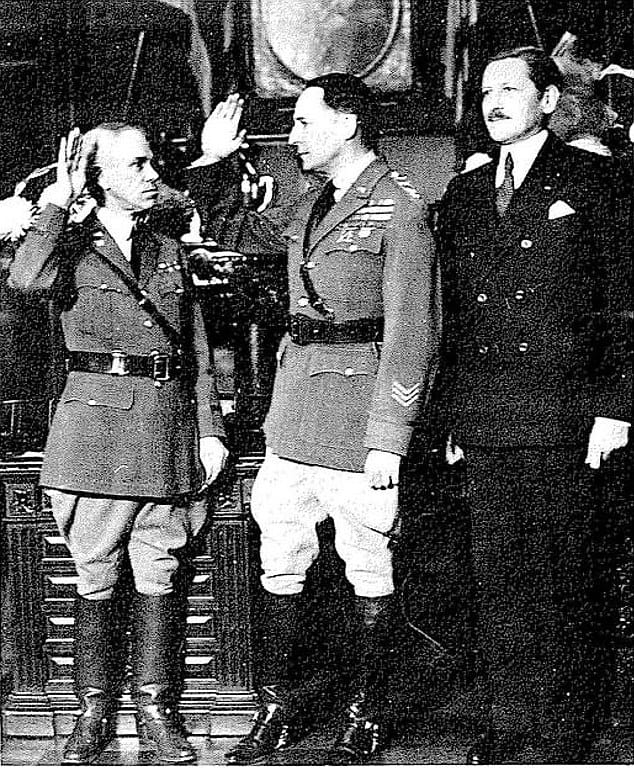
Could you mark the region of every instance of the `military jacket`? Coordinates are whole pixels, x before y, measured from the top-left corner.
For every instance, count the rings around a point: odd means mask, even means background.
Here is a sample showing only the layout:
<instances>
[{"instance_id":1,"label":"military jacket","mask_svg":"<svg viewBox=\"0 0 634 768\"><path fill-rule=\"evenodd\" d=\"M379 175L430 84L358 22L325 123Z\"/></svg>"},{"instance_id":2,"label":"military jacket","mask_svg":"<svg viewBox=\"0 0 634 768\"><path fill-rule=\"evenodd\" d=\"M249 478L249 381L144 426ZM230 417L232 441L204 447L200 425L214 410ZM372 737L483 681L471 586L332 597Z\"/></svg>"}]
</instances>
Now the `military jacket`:
<instances>
[{"instance_id":1,"label":"military jacket","mask_svg":"<svg viewBox=\"0 0 634 768\"><path fill-rule=\"evenodd\" d=\"M196 172L191 179L192 196L198 203L207 201L206 222L222 246L249 253L287 253L290 313L325 320L309 301L299 268L305 261L315 289L331 312L334 323L363 318L384 318L383 343L296 344L286 335L281 341L271 406L265 424L267 445L278 455L304 463L362 472L368 449L377 449L405 455L413 427L433 379L439 336L438 290L432 243L419 196L406 179L378 160L365 169L353 185L319 223L305 248L305 232L317 192L309 192L294 205L264 216L242 211L231 213L208 199L224 187L220 169Z\"/></svg>"},{"instance_id":2,"label":"military jacket","mask_svg":"<svg viewBox=\"0 0 634 768\"><path fill-rule=\"evenodd\" d=\"M41 477L42 486L77 492L126 497L166 498L190 492L200 483L201 469L198 456L198 437L224 434L215 383L214 371L202 320L177 242L149 230L141 247L141 267L139 283L172 326L190 343L184 352L193 363L187 375L163 382L140 376L123 376L75 371L70 373L58 404L48 437ZM142 309L125 283L107 266L111 262L132 276L130 265L98 218L92 214L84 223L66 228L66 212L52 204L45 208L19 248L9 274L12 286L25 291L47 289L60 305L65 344L69 351L106 352L117 350L134 355L174 352L165 332Z\"/></svg>"},{"instance_id":3,"label":"military jacket","mask_svg":"<svg viewBox=\"0 0 634 768\"><path fill-rule=\"evenodd\" d=\"M628 353L632 300L630 286L631 254L624 254L617 234L620 230L605 163L584 151L572 149L550 135L502 218L495 207L495 161L453 178L443 199L436 229L443 277L444 333L440 368L432 401L431 418L438 432L451 430L458 442L497 446L567 444L586 442L595 415L628 420L632 409L632 361Z\"/></svg>"}]
</instances>

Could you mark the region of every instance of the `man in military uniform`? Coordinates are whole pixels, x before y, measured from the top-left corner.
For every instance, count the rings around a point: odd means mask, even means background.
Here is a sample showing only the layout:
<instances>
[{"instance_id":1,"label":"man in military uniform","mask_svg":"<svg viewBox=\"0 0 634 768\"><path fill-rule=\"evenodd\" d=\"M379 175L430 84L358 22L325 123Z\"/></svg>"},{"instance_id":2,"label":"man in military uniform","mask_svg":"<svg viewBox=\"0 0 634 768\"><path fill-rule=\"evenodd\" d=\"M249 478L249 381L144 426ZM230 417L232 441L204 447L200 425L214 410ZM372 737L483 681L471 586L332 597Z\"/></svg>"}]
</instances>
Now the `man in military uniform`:
<instances>
[{"instance_id":1,"label":"man in military uniform","mask_svg":"<svg viewBox=\"0 0 634 768\"><path fill-rule=\"evenodd\" d=\"M366 759L380 748L381 672L390 631L393 584L389 534L395 520L400 462L408 447L413 423L428 390L434 370L438 331L432 246L418 196L406 179L388 168L375 154L370 90L355 76L334 73L308 82L295 107L289 143L296 149L303 171L323 174L328 180L320 194L309 192L283 215L259 216L244 210L218 212L209 200L207 225L221 245L250 253L287 251L290 304L289 330L280 343L272 402L265 424L267 453L252 490L252 513L261 530L262 583L265 591L263 655L259 688L261 705L251 732L228 753L229 762L248 763L291 743L297 736L297 718L304 704L300 690L291 690L289 666L297 624L298 602L309 566L318 557L317 523L331 516L335 526L335 543L355 592L359 664L337 747L338 758L353 761ZM222 188L223 158L240 145L244 133L238 130L242 103L235 95L217 107L203 130L203 156L194 165L211 167L191 171L191 194L198 203Z\"/></svg>"},{"instance_id":2,"label":"man in military uniform","mask_svg":"<svg viewBox=\"0 0 634 768\"><path fill-rule=\"evenodd\" d=\"M165 762L189 762L196 758L176 715L182 603L173 588L179 553L204 522L204 509L190 505L191 494L218 475L225 460L224 435L211 360L199 308L194 304L192 286L184 268L178 243L152 231L137 215L150 210L158 197L150 147L141 131L124 124L103 124L84 137L81 155L77 131L61 142L56 181L42 196L48 202L17 252L10 274L11 285L25 291L47 289L62 306L61 318L69 360L69 376L59 401L46 446L41 482L51 499L54 516L74 558L78 576L75 621L75 683L82 711L64 751L64 763L85 763L98 756L112 736L116 711L114 658L124 638L114 635L114 592L126 548L136 589L133 599L134 624L133 685L139 735ZM82 224L67 226L68 210L86 185L99 206Z\"/></svg>"},{"instance_id":3,"label":"man in military uniform","mask_svg":"<svg viewBox=\"0 0 634 768\"><path fill-rule=\"evenodd\" d=\"M489 134L499 149L492 160L453 179L442 201L437 228L443 283L444 333L440 368L431 402L431 417L441 435L449 432L448 461L465 460L476 593L477 645L484 667L486 701L483 737L470 752L467 762L575 762L583 759L594 732L600 694L599 681L608 664L599 641L600 626L593 569L597 542L593 536L598 510L594 491L611 453L627 444L632 392L632 369L627 357L627 312L631 307L627 263L614 236L618 230L607 168L593 155L564 145L546 128L560 92L560 75L553 61L540 50L529 48L502 53L488 63L482 79L482 111Z\"/></svg>"}]
</instances>

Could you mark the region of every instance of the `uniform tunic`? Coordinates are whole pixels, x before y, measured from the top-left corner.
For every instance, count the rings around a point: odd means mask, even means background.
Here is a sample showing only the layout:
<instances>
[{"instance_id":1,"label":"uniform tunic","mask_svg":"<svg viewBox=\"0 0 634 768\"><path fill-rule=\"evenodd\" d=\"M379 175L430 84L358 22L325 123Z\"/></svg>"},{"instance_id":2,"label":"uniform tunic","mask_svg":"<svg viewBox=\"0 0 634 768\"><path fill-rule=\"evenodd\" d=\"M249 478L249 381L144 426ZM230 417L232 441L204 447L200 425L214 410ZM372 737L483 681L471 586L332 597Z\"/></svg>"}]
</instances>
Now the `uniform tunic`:
<instances>
[{"instance_id":1,"label":"uniform tunic","mask_svg":"<svg viewBox=\"0 0 634 768\"><path fill-rule=\"evenodd\" d=\"M429 389L435 369L439 329L437 278L432 245L418 194L405 179L380 160L373 161L313 231L308 250L304 253L304 234L317 192L307 192L297 204L267 216L214 207L215 197L227 185L226 165L191 171L190 184L193 199L207 204L204 218L220 245L248 253L287 253L290 313L324 321L323 316L311 306L299 269L306 259L312 282L337 323L363 318L385 318L383 343L295 344L288 335L282 339L271 407L265 423L267 446L280 456L300 462L356 472L362 472L368 449L378 449L404 455L421 405Z\"/></svg>"},{"instance_id":2,"label":"uniform tunic","mask_svg":"<svg viewBox=\"0 0 634 768\"><path fill-rule=\"evenodd\" d=\"M193 289L185 272L178 243L148 230L141 246L140 286L147 291L157 308L192 346L184 353L195 362L190 374L156 385L152 378L71 371L58 404L48 438L41 477L42 486L79 493L132 498L167 498L189 493L199 485L201 469L198 457L198 437L224 434L210 356L200 312L193 300ZM25 238L11 266L10 284L24 291L48 289L62 307L61 317L66 347L71 351L110 353L115 349L131 355L170 354L174 351L164 331L145 313L120 277L107 266L111 262L132 276L130 265L94 214L83 223L66 229L66 212L49 204Z\"/></svg>"}]
</instances>

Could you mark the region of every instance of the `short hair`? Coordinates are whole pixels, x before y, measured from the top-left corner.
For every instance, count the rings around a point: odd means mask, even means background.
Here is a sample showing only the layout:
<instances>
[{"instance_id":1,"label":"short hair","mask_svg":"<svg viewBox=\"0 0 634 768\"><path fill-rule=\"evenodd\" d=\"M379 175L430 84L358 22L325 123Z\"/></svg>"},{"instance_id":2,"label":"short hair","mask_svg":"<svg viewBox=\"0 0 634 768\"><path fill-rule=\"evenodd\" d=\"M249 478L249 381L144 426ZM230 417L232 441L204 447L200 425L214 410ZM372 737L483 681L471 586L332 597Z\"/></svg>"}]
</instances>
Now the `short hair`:
<instances>
[{"instance_id":1,"label":"short hair","mask_svg":"<svg viewBox=\"0 0 634 768\"><path fill-rule=\"evenodd\" d=\"M88 192L95 200L100 207L105 204L105 193L99 182L102 169L98 162L98 155L100 147L105 135L116 136L129 131L135 131L147 138L145 130L138 126L121 122L103 122L84 134L82 141L82 150L86 159L86 188Z\"/></svg>"},{"instance_id":2,"label":"short hair","mask_svg":"<svg viewBox=\"0 0 634 768\"><path fill-rule=\"evenodd\" d=\"M375 98L370 88L365 84L361 78L349 73L333 72L313 78L305 83L305 89L313 87L323 89L325 104L334 110L347 114L354 114L357 118L358 138L367 149L376 149L378 143L379 135L375 105Z\"/></svg>"},{"instance_id":3,"label":"short hair","mask_svg":"<svg viewBox=\"0 0 634 768\"><path fill-rule=\"evenodd\" d=\"M486 66L494 62L510 58L522 60L526 63L531 81L534 83L539 93L543 94L548 86L552 85L563 91L563 77L553 58L539 48L531 46L524 46L505 50L498 53L488 59Z\"/></svg>"}]
</instances>

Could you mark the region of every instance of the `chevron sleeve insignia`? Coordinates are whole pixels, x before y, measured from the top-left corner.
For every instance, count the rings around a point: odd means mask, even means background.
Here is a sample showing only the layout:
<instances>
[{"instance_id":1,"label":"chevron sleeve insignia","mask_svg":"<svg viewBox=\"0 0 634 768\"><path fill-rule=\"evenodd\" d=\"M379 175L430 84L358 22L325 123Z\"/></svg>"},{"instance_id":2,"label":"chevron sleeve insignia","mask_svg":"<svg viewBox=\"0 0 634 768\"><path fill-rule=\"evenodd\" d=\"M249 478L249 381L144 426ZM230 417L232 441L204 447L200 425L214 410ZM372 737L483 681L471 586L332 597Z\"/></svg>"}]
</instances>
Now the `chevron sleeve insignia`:
<instances>
[{"instance_id":1,"label":"chevron sleeve insignia","mask_svg":"<svg viewBox=\"0 0 634 768\"><path fill-rule=\"evenodd\" d=\"M391 397L400 405L407 408L414 404L420 396L420 383L418 382L410 387L406 387L396 380L392 382Z\"/></svg>"}]
</instances>

